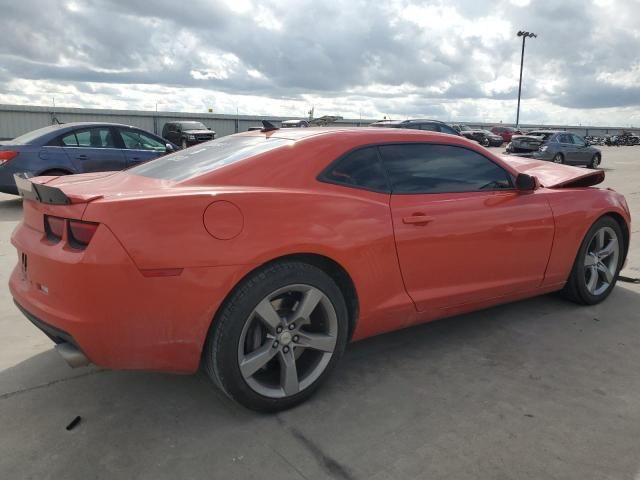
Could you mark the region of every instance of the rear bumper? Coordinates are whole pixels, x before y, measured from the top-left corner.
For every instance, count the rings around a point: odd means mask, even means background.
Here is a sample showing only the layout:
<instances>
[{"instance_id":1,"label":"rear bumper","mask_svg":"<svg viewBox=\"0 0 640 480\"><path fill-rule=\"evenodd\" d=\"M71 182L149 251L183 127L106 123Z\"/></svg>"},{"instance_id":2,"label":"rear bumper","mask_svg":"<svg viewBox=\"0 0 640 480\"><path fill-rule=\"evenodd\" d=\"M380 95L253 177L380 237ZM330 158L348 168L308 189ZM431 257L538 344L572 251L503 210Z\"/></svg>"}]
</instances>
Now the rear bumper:
<instances>
[{"instance_id":1,"label":"rear bumper","mask_svg":"<svg viewBox=\"0 0 640 480\"><path fill-rule=\"evenodd\" d=\"M149 278L143 275L108 228L101 224L86 251L74 251L62 243L51 245L42 233L21 223L12 234L12 242L17 249L19 258L24 252L28 260L26 273L20 261L10 277L9 286L15 301L30 320L56 342L68 343L77 347L93 363L105 368L192 372L198 369L203 345L213 317L219 305L243 273L236 267L185 268L178 276Z\"/></svg>"}]
</instances>

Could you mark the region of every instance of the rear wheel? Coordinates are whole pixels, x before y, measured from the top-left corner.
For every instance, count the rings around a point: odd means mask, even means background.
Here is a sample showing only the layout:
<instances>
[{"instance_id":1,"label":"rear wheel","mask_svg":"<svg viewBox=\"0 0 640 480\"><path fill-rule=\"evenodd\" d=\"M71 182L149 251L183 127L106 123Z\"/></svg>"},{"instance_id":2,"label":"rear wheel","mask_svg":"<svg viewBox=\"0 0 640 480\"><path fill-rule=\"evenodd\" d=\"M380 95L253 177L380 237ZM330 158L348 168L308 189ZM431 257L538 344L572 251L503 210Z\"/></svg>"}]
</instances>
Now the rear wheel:
<instances>
[{"instance_id":1,"label":"rear wheel","mask_svg":"<svg viewBox=\"0 0 640 480\"><path fill-rule=\"evenodd\" d=\"M348 327L348 315L345 301L339 288L329 275L317 267L300 262L284 261L267 266L251 275L232 293L217 316L208 338L203 361L208 375L228 396L248 408L260 411L276 411L292 407L306 400L329 374L341 356L347 343Z\"/></svg>"},{"instance_id":2,"label":"rear wheel","mask_svg":"<svg viewBox=\"0 0 640 480\"><path fill-rule=\"evenodd\" d=\"M553 162L556 163L560 164L564 163L564 157L561 153L557 153L553 158Z\"/></svg>"},{"instance_id":3,"label":"rear wheel","mask_svg":"<svg viewBox=\"0 0 640 480\"><path fill-rule=\"evenodd\" d=\"M485 147L489 147L490 145L490 143L489 139L485 137L482 141L482 145Z\"/></svg>"},{"instance_id":4,"label":"rear wheel","mask_svg":"<svg viewBox=\"0 0 640 480\"><path fill-rule=\"evenodd\" d=\"M619 224L610 216L601 217L590 229L585 237L578 252L570 277L563 291L566 297L577 303L591 305L601 302L608 296L615 285L620 270L624 261L624 238Z\"/></svg>"},{"instance_id":5,"label":"rear wheel","mask_svg":"<svg viewBox=\"0 0 640 480\"><path fill-rule=\"evenodd\" d=\"M52 169L54 170L49 170L44 172L39 175L44 176L61 176L68 175L71 173L70 172L62 170L56 169Z\"/></svg>"},{"instance_id":6,"label":"rear wheel","mask_svg":"<svg viewBox=\"0 0 640 480\"><path fill-rule=\"evenodd\" d=\"M182 139L181 143L181 147L182 149L186 149L188 146L186 139Z\"/></svg>"},{"instance_id":7,"label":"rear wheel","mask_svg":"<svg viewBox=\"0 0 640 480\"><path fill-rule=\"evenodd\" d=\"M598 168L599 164L600 166L601 159L600 154L595 154L592 159L588 166L589 168L594 169Z\"/></svg>"}]
</instances>

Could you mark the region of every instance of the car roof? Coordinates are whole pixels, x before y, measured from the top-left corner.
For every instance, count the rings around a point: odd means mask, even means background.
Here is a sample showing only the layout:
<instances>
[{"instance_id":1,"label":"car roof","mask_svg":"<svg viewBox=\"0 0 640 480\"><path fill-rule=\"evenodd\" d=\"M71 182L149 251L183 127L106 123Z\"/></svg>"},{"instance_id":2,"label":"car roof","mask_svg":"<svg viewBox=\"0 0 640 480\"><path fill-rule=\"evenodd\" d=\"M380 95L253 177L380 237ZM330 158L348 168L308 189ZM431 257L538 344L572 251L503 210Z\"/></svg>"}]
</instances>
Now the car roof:
<instances>
[{"instance_id":1,"label":"car roof","mask_svg":"<svg viewBox=\"0 0 640 480\"><path fill-rule=\"evenodd\" d=\"M330 127L311 127L304 129L278 129L265 132L261 130L242 132L235 135L262 136L287 139L296 141L311 137L322 136L341 136L346 134L372 138L370 142L385 141L389 137L395 137L402 136L411 137L414 142L417 135L428 140L426 137L432 135L438 138L461 138L450 134L420 130L404 129L383 129L375 127Z\"/></svg>"}]
</instances>

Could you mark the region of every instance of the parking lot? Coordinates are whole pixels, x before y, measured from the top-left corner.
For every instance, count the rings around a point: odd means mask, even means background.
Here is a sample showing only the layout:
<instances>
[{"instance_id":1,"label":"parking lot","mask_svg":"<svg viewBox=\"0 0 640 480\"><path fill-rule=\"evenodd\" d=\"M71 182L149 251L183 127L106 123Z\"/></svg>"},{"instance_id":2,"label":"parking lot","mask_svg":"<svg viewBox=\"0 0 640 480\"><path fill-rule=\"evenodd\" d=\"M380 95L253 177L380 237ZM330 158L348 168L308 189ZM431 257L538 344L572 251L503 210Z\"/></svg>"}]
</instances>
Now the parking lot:
<instances>
[{"instance_id":1,"label":"parking lot","mask_svg":"<svg viewBox=\"0 0 640 480\"><path fill-rule=\"evenodd\" d=\"M258 415L231 403L208 382L204 375L182 376L155 373L109 371L91 367L71 370L52 349L52 342L26 320L13 304L6 283L17 258L8 237L21 217L21 202L15 197L0 194L0 330L0 479L77 479L100 478L162 479L238 478L283 479L442 479L640 478L640 284L620 283L604 304L582 308L551 295L444 320L352 344L332 379L307 404L277 415ZM605 185L625 194L633 215L640 218L640 147L602 147ZM634 218L629 259L622 275L640 277L640 244L632 239L640 230ZM83 419L72 431L64 429L77 415Z\"/></svg>"}]
</instances>

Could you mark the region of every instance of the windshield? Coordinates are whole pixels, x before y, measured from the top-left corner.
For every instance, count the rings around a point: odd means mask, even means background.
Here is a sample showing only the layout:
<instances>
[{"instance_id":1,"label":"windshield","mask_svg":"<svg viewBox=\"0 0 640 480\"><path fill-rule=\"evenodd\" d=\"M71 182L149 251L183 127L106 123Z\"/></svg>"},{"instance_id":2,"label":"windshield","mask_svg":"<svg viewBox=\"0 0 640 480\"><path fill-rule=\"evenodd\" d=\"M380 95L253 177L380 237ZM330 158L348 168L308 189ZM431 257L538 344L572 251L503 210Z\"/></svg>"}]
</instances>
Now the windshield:
<instances>
[{"instance_id":1,"label":"windshield","mask_svg":"<svg viewBox=\"0 0 640 480\"><path fill-rule=\"evenodd\" d=\"M35 130L22 135L6 143L6 144L17 145L24 145L30 143L35 140L44 135L54 131L60 128L58 125L52 125Z\"/></svg>"},{"instance_id":2,"label":"windshield","mask_svg":"<svg viewBox=\"0 0 640 480\"><path fill-rule=\"evenodd\" d=\"M207 130L207 127L203 124L199 122L191 121L193 122L180 122L180 124L183 130Z\"/></svg>"},{"instance_id":3,"label":"windshield","mask_svg":"<svg viewBox=\"0 0 640 480\"><path fill-rule=\"evenodd\" d=\"M289 139L271 138L260 136L228 136L202 144L192 148L174 153L140 165L128 170L131 174L161 179L172 180L177 182L186 180L212 171L274 149L281 146L294 143Z\"/></svg>"}]
</instances>

